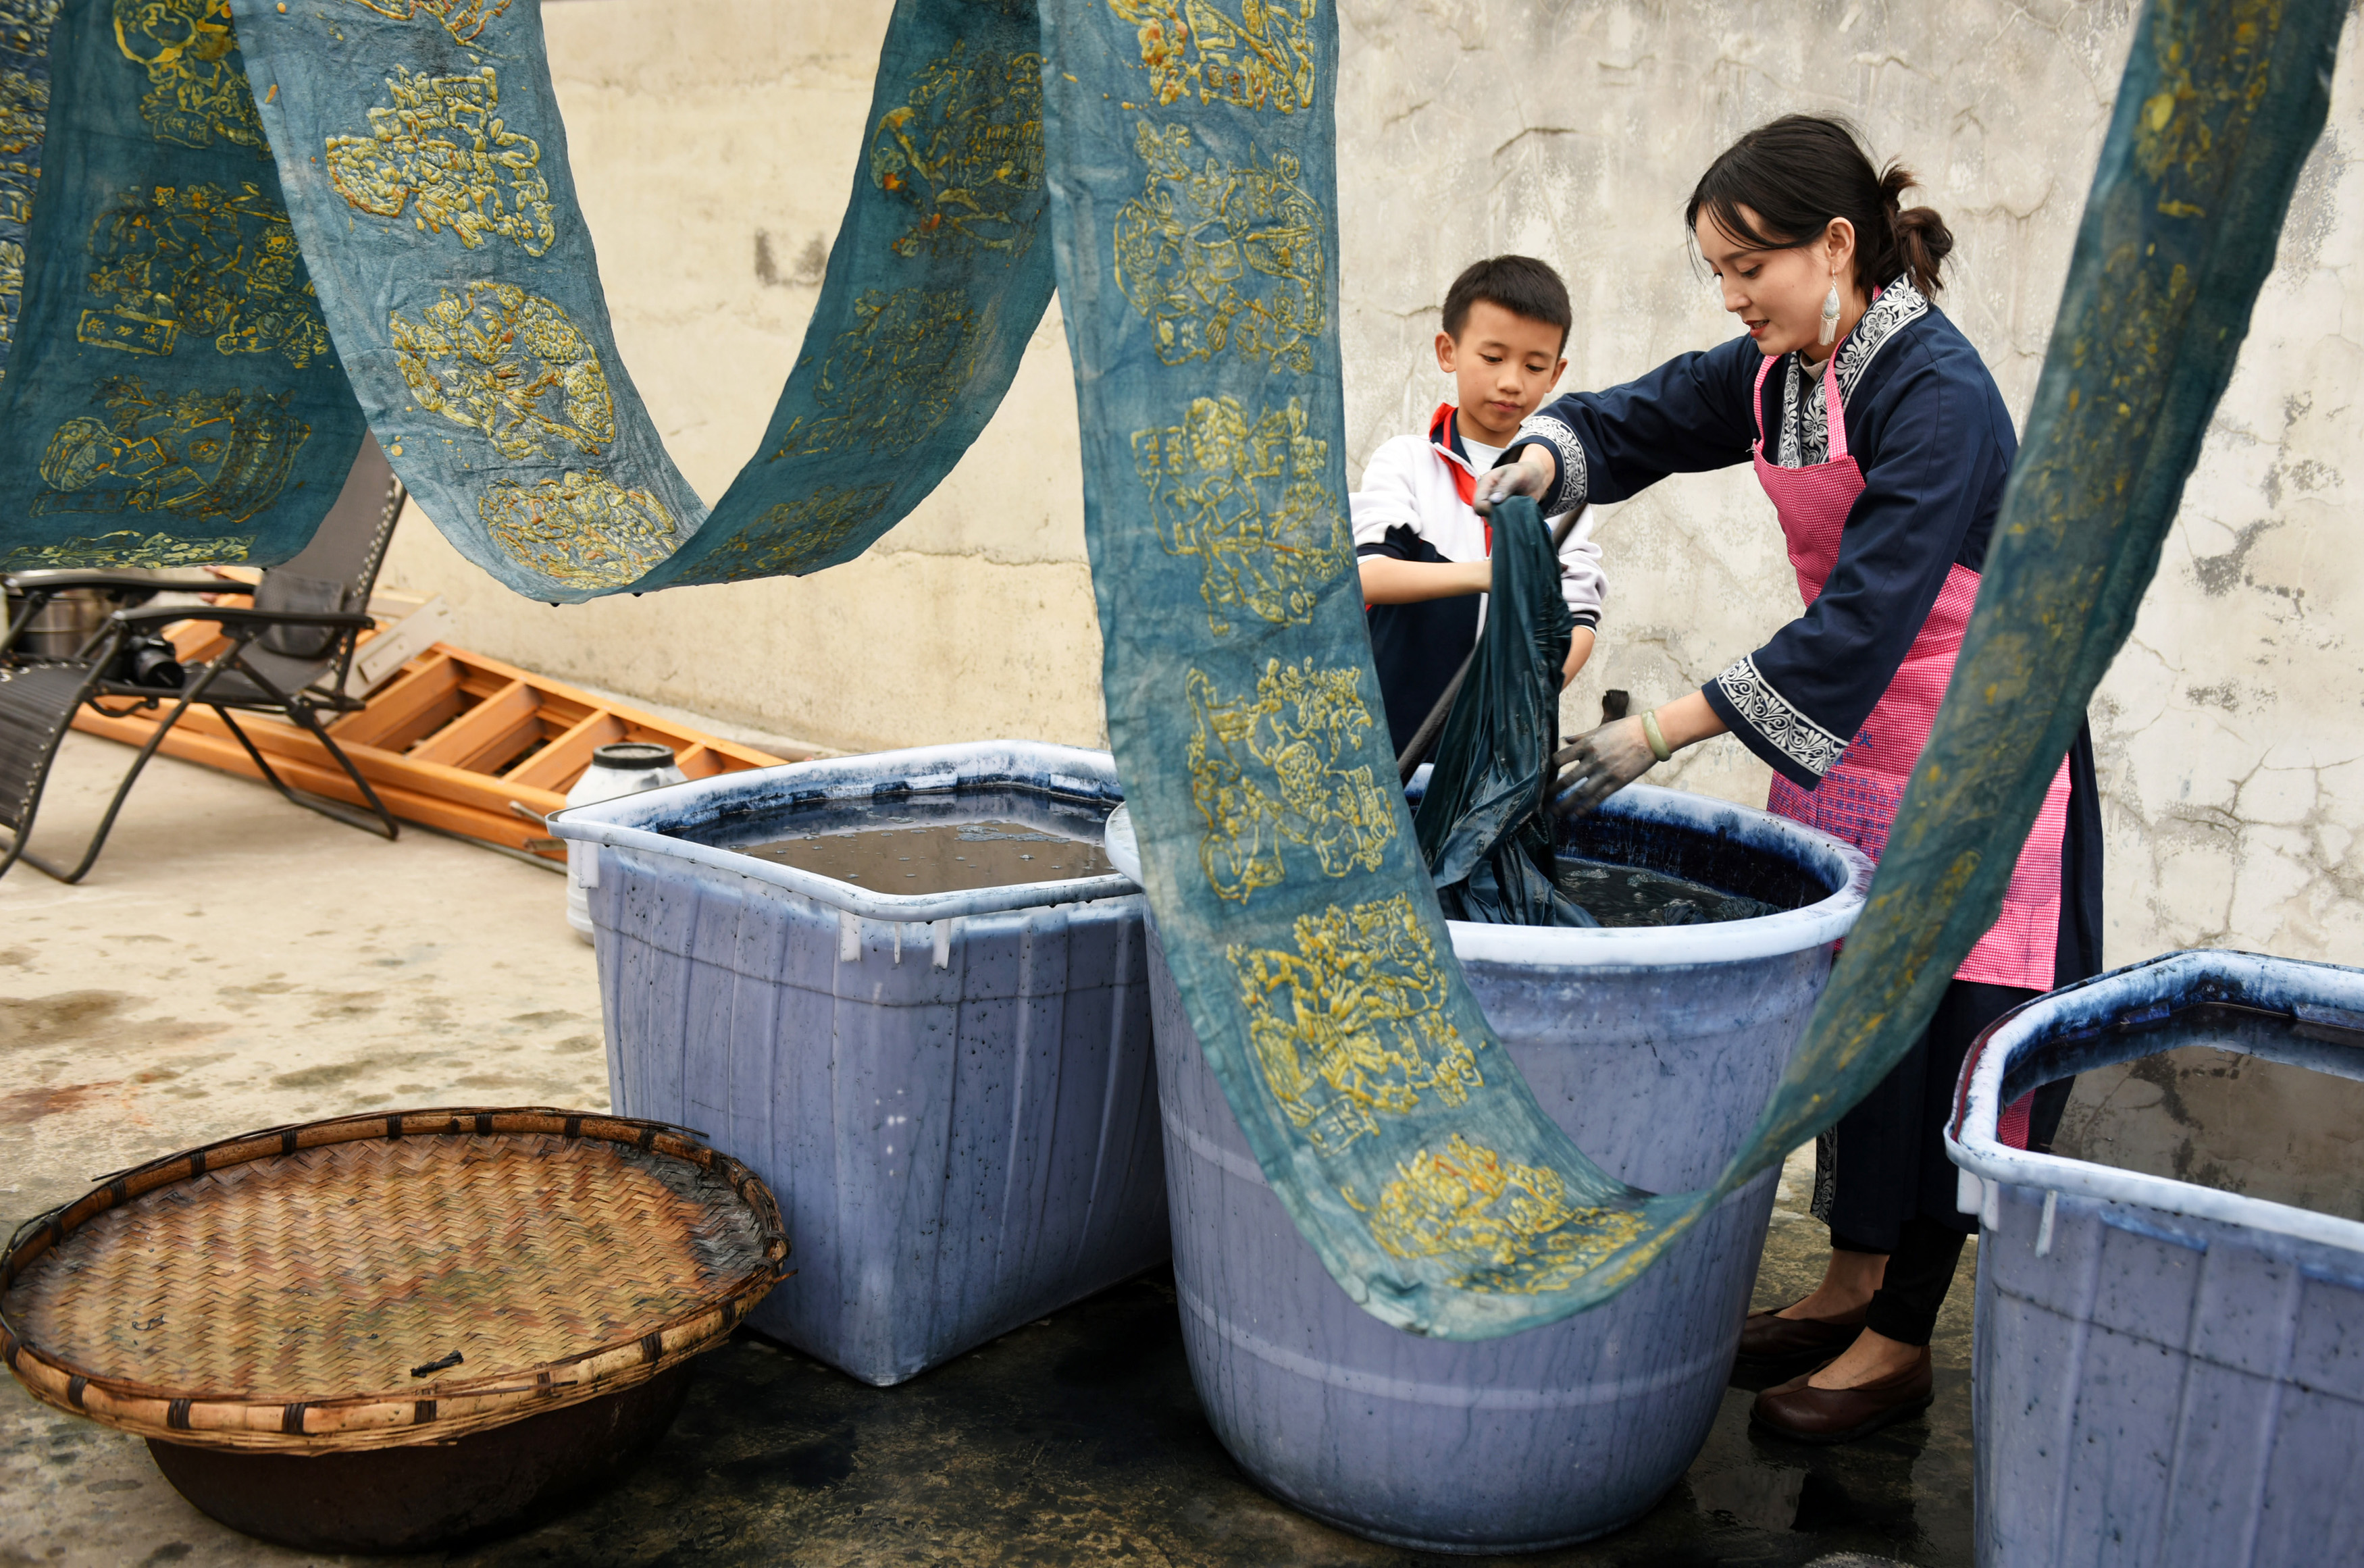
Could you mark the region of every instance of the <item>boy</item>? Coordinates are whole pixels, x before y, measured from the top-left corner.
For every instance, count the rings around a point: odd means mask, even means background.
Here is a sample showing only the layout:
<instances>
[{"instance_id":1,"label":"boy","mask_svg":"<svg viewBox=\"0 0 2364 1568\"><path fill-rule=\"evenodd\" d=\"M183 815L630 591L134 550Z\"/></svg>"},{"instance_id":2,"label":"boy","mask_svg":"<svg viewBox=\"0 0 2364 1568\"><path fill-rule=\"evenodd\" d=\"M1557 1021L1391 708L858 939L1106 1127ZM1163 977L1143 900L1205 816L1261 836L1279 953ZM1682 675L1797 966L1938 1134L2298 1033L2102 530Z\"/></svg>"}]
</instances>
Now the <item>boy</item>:
<instances>
[{"instance_id":1,"label":"boy","mask_svg":"<svg viewBox=\"0 0 2364 1568\"><path fill-rule=\"evenodd\" d=\"M1478 636L1489 579L1489 526L1469 506L1477 478L1489 469L1562 374L1572 311L1564 284L1551 266L1532 258L1511 255L1478 261L1460 273L1447 293L1434 346L1438 367L1455 378L1457 403L1439 406L1423 434L1394 437L1375 451L1350 505L1373 651L1394 751L1402 751ZM1606 584L1589 517L1579 517L1561 550L1563 594L1577 621L1562 681L1572 680L1590 655Z\"/></svg>"}]
</instances>

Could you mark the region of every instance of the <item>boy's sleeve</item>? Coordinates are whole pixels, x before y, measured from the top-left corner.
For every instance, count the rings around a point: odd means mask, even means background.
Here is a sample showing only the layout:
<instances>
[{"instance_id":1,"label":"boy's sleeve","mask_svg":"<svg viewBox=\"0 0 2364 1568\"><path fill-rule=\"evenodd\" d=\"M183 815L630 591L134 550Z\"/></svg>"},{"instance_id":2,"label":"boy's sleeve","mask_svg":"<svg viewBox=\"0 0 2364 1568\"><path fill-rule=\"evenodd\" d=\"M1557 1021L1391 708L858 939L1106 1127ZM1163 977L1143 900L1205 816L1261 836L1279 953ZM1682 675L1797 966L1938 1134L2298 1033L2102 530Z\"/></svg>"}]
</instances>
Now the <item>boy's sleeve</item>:
<instances>
[{"instance_id":1,"label":"boy's sleeve","mask_svg":"<svg viewBox=\"0 0 2364 1568\"><path fill-rule=\"evenodd\" d=\"M1422 445L1409 438L1396 437L1382 444L1374 453L1365 471L1362 488L1350 494L1349 506L1357 557L1378 554L1406 559L1409 540L1420 537L1420 518L1405 449ZM1405 530L1409 537L1389 538L1391 530Z\"/></svg>"},{"instance_id":2,"label":"boy's sleeve","mask_svg":"<svg viewBox=\"0 0 2364 1568\"><path fill-rule=\"evenodd\" d=\"M1561 586L1565 600L1578 625L1597 628L1608 589L1601 549L1591 537L1593 516L1590 506L1585 507L1560 549ZM1549 525L1556 529L1559 518L1553 517Z\"/></svg>"}]
</instances>

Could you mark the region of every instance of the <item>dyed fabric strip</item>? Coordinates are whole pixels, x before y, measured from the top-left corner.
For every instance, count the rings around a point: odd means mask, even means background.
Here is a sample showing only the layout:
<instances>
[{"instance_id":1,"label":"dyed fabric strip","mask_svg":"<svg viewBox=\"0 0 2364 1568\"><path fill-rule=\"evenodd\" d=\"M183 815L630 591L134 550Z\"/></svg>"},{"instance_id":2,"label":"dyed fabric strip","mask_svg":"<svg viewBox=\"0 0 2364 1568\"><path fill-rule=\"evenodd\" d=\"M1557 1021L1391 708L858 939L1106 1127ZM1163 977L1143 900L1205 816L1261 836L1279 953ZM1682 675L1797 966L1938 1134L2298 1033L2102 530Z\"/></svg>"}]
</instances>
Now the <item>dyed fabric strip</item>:
<instances>
[{"instance_id":1,"label":"dyed fabric strip","mask_svg":"<svg viewBox=\"0 0 2364 1568\"><path fill-rule=\"evenodd\" d=\"M48 39L56 11L57 0L0 0L0 376L5 376L21 298L26 257L25 243L38 179L49 97Z\"/></svg>"},{"instance_id":2,"label":"dyed fabric strip","mask_svg":"<svg viewBox=\"0 0 2364 1568\"><path fill-rule=\"evenodd\" d=\"M1955 684L1833 990L1759 1127L1712 1191L1644 1195L1607 1176L1544 1115L1462 984L1380 721L1344 503L1333 118L1337 22L1321 0L1051 0L1041 17L982 0L902 0L884 52L866 154L807 344L764 446L710 517L679 479L623 376L568 175L534 10L493 0L304 0L287 12L238 0L259 93L245 99L193 49L145 62L195 74L157 100L179 135L244 129L229 109L259 98L329 323L382 440L440 527L511 586L548 598L814 569L858 551L936 482L998 404L1055 264L1082 415L1086 509L1112 740L1142 842L1148 893L1193 1024L1266 1176L1341 1287L1378 1318L1420 1333L1475 1340L1553 1321L1614 1295L1713 1203L1844 1112L1906 1051L1956 962L1985 926L2081 706L2125 633L2272 254L2266 245L2323 118L2341 12L2335 0L2215 6L2160 0L2138 28L2024 454ZM79 110L101 0L72 0L32 249L50 231L61 146L127 122ZM65 318L43 315L19 364L54 353Z\"/></svg>"},{"instance_id":3,"label":"dyed fabric strip","mask_svg":"<svg viewBox=\"0 0 2364 1568\"><path fill-rule=\"evenodd\" d=\"M1698 1199L1640 1195L1601 1172L1544 1116L1460 980L1435 893L1399 791L1379 706L1344 504L1334 152L1335 13L1318 0L1257 7L1176 6L1065 0L1044 8L1047 135L1061 295L1082 412L1087 530L1104 643L1107 712L1163 942L1201 1043L1266 1177L1336 1281L1367 1311L1405 1329L1455 1338L1483 1338L1559 1318L1605 1297L1630 1278Z\"/></svg>"},{"instance_id":4,"label":"dyed fabric strip","mask_svg":"<svg viewBox=\"0 0 2364 1568\"><path fill-rule=\"evenodd\" d=\"M340 491L364 428L311 290L222 0L64 0L50 38L46 136L27 238L21 305L0 398L0 570L279 562L300 550Z\"/></svg>"},{"instance_id":5,"label":"dyed fabric strip","mask_svg":"<svg viewBox=\"0 0 2364 1568\"><path fill-rule=\"evenodd\" d=\"M1042 186L1041 77L1034 16L1028 0L901 1L884 48L865 151L805 345L758 450L711 513L670 460L617 350L588 232L577 204L536 6L505 0L236 0L240 26L296 226L352 381L391 461L426 512L464 554L515 591L556 603L663 586L807 573L856 556L933 489L997 408L1052 292Z\"/></svg>"}]
</instances>

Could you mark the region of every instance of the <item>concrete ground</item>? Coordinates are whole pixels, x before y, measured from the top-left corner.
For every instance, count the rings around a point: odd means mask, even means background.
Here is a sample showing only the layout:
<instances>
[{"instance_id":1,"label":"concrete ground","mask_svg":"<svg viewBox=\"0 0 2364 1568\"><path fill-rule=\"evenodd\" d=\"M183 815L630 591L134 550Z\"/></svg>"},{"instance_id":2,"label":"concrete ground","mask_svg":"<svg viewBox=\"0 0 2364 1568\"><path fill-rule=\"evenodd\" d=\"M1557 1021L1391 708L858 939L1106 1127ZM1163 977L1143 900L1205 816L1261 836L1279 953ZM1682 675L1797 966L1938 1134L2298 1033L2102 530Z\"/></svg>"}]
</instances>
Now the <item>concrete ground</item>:
<instances>
[{"instance_id":1,"label":"concrete ground","mask_svg":"<svg viewBox=\"0 0 2364 1568\"><path fill-rule=\"evenodd\" d=\"M607 1104L593 956L564 927L560 877L475 847L410 829L391 845L287 805L259 784L161 758L149 770L89 883L67 889L23 867L0 881L0 1219L8 1225L81 1192L95 1175L243 1129L385 1106L550 1104L597 1109ZM1102 1294L896 1389L876 1390L746 1333L703 1362L684 1415L630 1480L575 1513L511 1540L440 1560L472 1564L872 1564L1407 1568L1465 1562L1373 1545L1313 1522L1260 1493L1218 1445L1192 1395L1169 1280L1160 1273ZM1746 1389L1733 1389L1701 1458L1651 1516L1609 1540L1518 1560L1539 1568L1859 1568L1969 1564L1968 1284L1974 1249L1939 1329L1937 1404L1926 1418L1838 1450L1796 1447L1748 1430ZM35 1404L7 1379L0 1396L0 1565L299 1564L329 1561L266 1546L219 1527L172 1491L138 1440ZM110 742L71 738L34 840L55 854L87 830L128 752ZM1756 1287L1760 1306L1794 1298L1820 1270L1822 1231L1804 1214L1807 1164L1792 1159Z\"/></svg>"}]
</instances>

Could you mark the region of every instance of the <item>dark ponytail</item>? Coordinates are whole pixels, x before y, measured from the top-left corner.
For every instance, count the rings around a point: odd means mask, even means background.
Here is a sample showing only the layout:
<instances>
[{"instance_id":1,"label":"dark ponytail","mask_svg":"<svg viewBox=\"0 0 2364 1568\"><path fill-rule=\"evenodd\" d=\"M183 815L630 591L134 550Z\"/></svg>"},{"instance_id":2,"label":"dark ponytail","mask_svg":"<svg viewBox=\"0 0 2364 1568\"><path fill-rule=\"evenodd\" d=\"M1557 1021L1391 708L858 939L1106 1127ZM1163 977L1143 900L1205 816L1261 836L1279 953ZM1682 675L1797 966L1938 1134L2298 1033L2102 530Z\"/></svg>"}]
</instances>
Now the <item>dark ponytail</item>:
<instances>
[{"instance_id":1,"label":"dark ponytail","mask_svg":"<svg viewBox=\"0 0 2364 1568\"><path fill-rule=\"evenodd\" d=\"M1684 209L1686 229L1693 229L1702 210L1734 239L1753 247L1778 250L1819 239L1833 218L1846 217L1857 234L1856 281L1866 294L1905 272L1923 294L1935 296L1942 286L1941 271L1954 246L1953 237L1938 212L1925 206L1903 209L1901 197L1918 182L1896 161L1879 171L1852 127L1837 118L1791 114L1751 130L1718 157L1699 181ZM1744 218L1739 209L1745 206L1756 214L1756 224Z\"/></svg>"}]
</instances>

